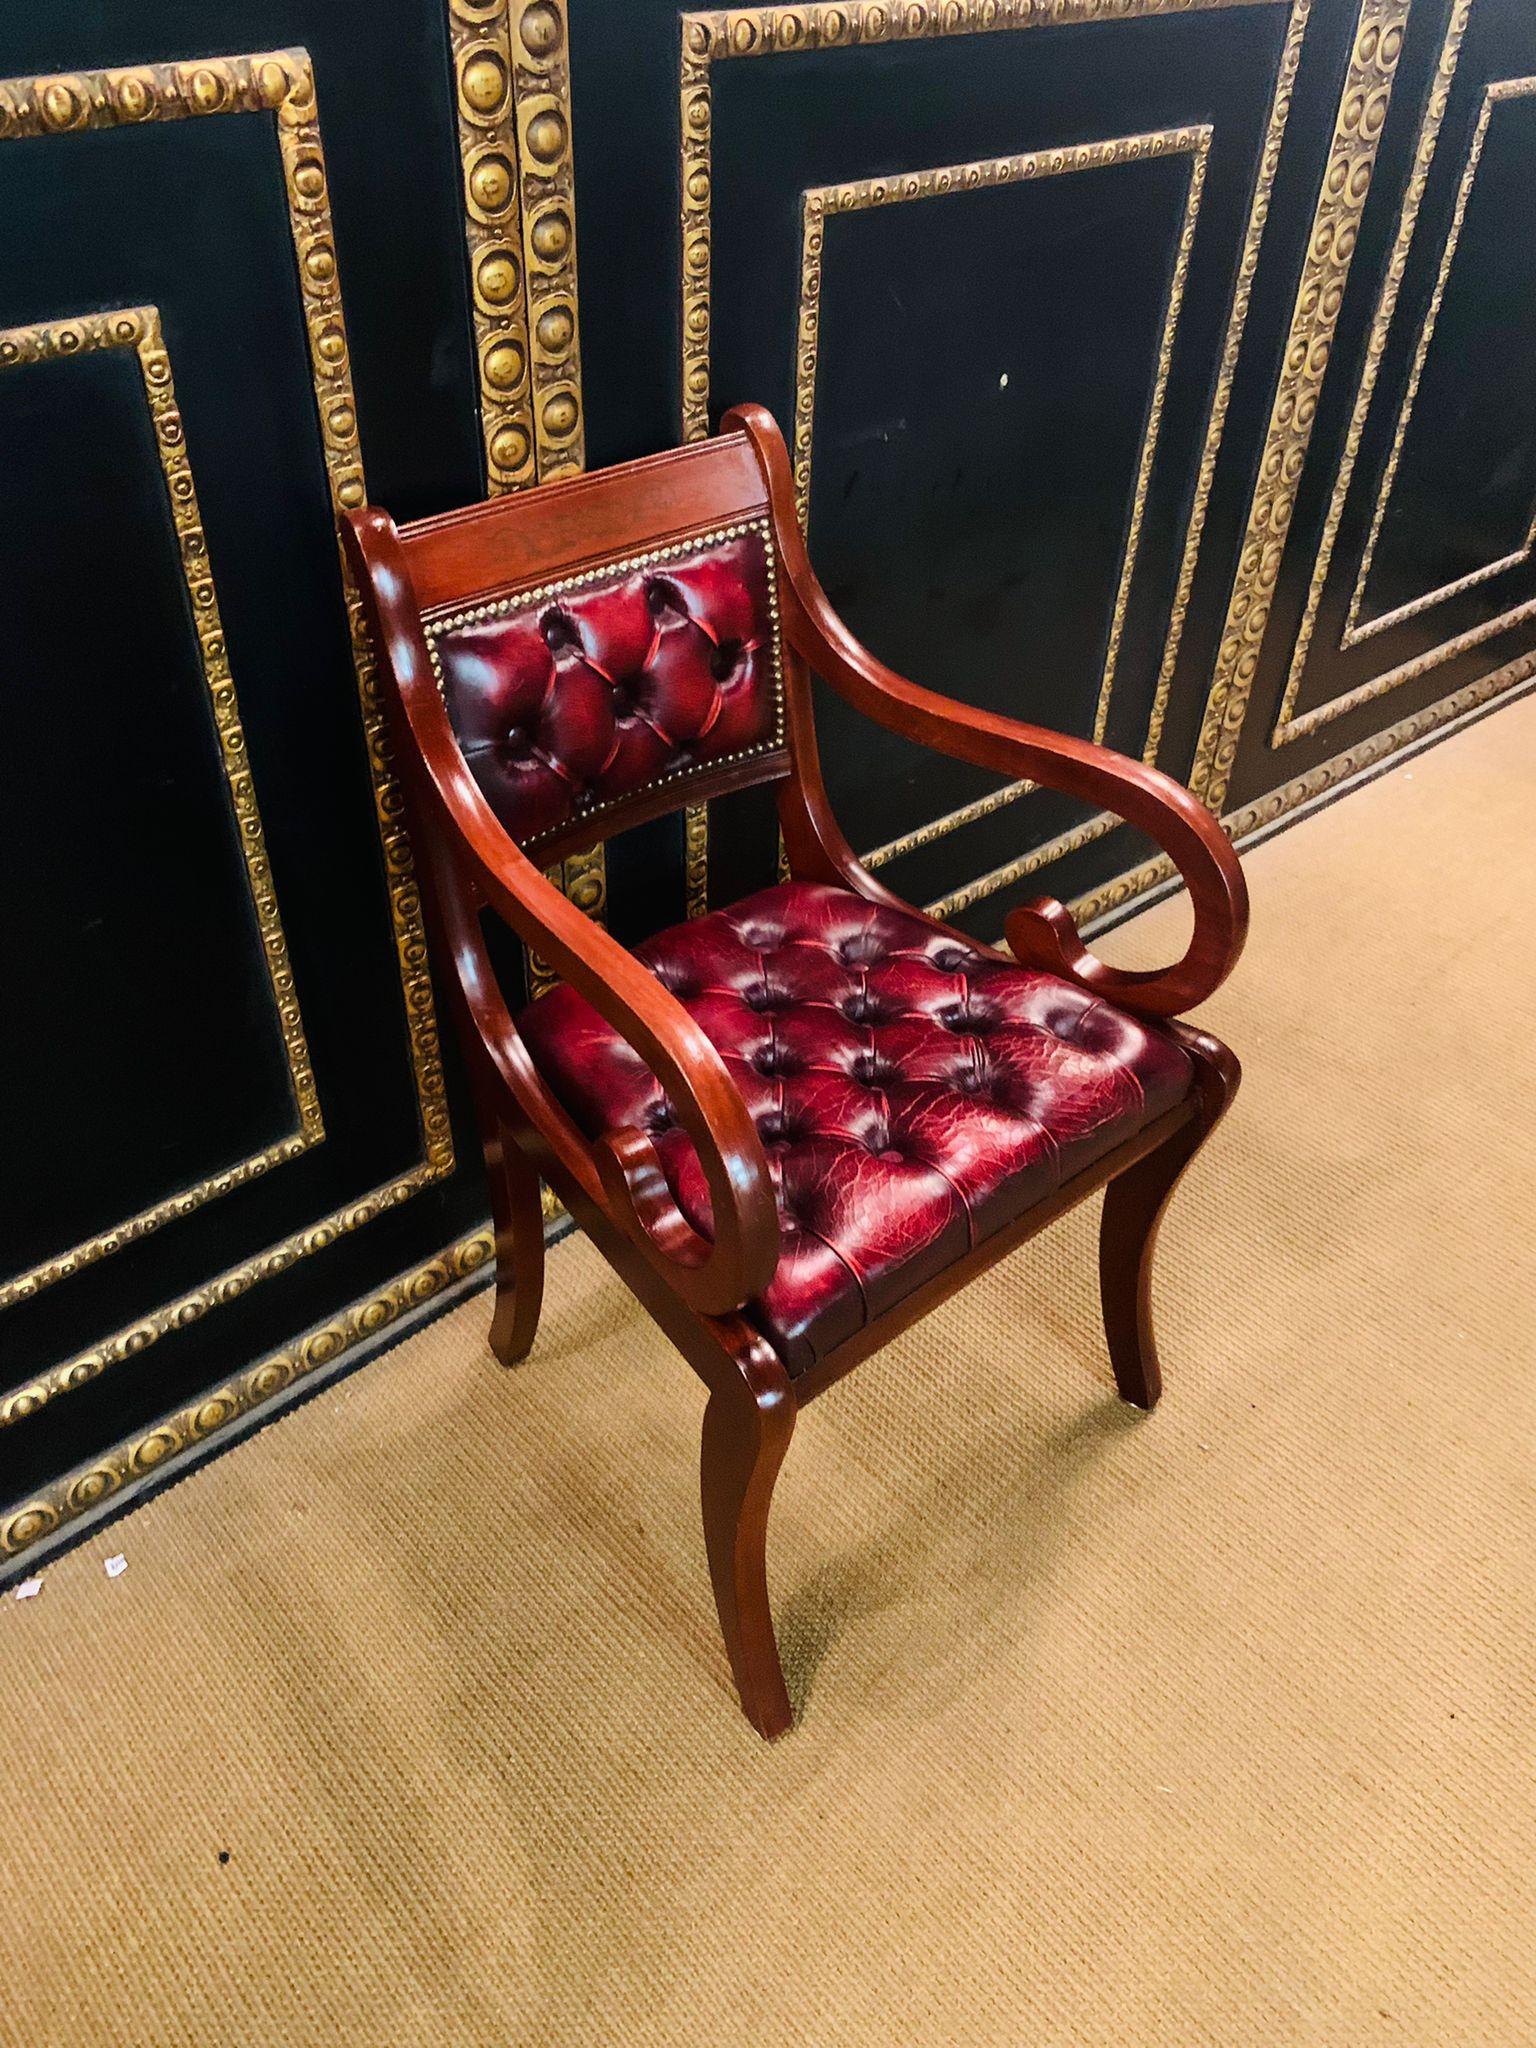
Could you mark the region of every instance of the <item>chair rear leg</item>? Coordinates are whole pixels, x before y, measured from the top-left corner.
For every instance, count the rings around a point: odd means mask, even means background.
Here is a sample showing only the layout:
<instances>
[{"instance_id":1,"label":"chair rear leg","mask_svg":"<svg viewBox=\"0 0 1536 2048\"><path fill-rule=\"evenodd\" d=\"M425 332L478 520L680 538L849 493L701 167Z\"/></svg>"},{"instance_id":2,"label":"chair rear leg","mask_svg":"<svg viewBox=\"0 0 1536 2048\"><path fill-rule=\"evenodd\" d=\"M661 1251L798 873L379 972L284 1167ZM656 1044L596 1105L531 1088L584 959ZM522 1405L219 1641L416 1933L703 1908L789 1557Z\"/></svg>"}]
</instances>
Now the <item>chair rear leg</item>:
<instances>
[{"instance_id":1,"label":"chair rear leg","mask_svg":"<svg viewBox=\"0 0 1536 2048\"><path fill-rule=\"evenodd\" d=\"M743 1710L759 1733L770 1740L791 1727L792 1714L771 1616L766 1571L766 1534L774 1484L794 1427L795 1396L776 1356L766 1374L717 1387L706 1405L701 1442L701 1494L706 1548L723 1637Z\"/></svg>"},{"instance_id":2,"label":"chair rear leg","mask_svg":"<svg viewBox=\"0 0 1536 2048\"><path fill-rule=\"evenodd\" d=\"M1156 1149L1109 1182L1104 1195L1099 1244L1101 1294L1106 1335L1117 1388L1123 1400L1147 1411L1156 1405L1163 1387L1154 1334L1151 1295L1153 1257L1160 1223L1180 1177L1228 1106L1241 1078L1237 1058L1215 1038L1183 1026L1171 1026L1196 1065L1197 1116Z\"/></svg>"},{"instance_id":3,"label":"chair rear leg","mask_svg":"<svg viewBox=\"0 0 1536 2048\"><path fill-rule=\"evenodd\" d=\"M544 1273L544 1234L539 1175L507 1128L494 1122L487 1126L484 1150L492 1200L496 1256L496 1297L489 1339L491 1351L502 1365L511 1367L527 1356L536 1335L541 1311Z\"/></svg>"}]
</instances>

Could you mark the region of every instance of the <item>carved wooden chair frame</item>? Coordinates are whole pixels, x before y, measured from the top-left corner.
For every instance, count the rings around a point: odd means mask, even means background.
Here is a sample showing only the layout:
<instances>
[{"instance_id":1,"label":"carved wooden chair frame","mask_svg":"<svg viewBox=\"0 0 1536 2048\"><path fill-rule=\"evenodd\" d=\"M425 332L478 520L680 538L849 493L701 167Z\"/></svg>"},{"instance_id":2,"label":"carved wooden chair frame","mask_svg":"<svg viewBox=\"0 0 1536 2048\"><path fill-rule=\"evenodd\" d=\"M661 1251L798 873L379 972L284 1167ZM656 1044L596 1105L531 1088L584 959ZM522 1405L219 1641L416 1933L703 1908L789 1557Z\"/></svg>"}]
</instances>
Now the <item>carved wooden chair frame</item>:
<instances>
[{"instance_id":1,"label":"carved wooden chair frame","mask_svg":"<svg viewBox=\"0 0 1536 2048\"><path fill-rule=\"evenodd\" d=\"M539 1319L545 1253L539 1182L544 1179L705 1383L701 1491L707 1554L727 1652L746 1715L765 1737L783 1732L793 1718L769 1609L764 1545L773 1488L800 1410L860 1361L1045 1225L1103 1186L1100 1271L1109 1353L1121 1397L1148 1410L1161 1392L1150 1310L1152 1253L1159 1220L1179 1176L1225 1109L1239 1080L1237 1059L1211 1035L1171 1020L1208 997L1231 970L1246 934L1247 890L1222 829L1190 792L1160 772L1094 744L961 705L901 678L870 654L839 620L814 576L796 517L789 459L777 425L760 406L728 412L716 439L399 528L376 507L349 514L345 539L375 634L432 937L449 978L489 1167L498 1256L491 1348L508 1365L529 1352ZM1187 1053L1194 1082L1185 1098L796 1377L745 1310L773 1279L781 1255L780 1218L762 1139L719 1053L685 1008L631 952L569 902L541 869L637 821L756 781L773 784L789 873L919 917L858 862L834 820L820 771L809 678L813 673L874 722L950 757L1114 811L1165 848L1194 902L1194 933L1181 960L1155 972L1118 970L1088 952L1062 904L1041 898L1011 910L1005 932L1013 958L1146 1021ZM459 747L433 668L425 620L744 520L767 523L778 590L784 725L781 745L640 792L541 841L535 865L496 816ZM662 1085L707 1177L714 1232L707 1237L680 1214L648 1132L634 1127L585 1136L545 1081L497 986L479 920L490 909L633 1048Z\"/></svg>"}]
</instances>

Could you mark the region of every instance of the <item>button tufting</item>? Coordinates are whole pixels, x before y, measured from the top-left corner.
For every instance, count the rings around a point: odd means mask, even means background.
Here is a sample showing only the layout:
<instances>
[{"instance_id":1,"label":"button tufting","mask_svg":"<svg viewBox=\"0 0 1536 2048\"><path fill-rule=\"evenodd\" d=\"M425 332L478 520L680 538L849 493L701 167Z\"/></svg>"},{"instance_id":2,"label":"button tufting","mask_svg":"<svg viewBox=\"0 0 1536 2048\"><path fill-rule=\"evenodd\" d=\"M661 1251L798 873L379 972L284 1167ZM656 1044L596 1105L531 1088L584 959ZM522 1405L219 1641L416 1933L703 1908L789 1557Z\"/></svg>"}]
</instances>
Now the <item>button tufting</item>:
<instances>
[{"instance_id":1,"label":"button tufting","mask_svg":"<svg viewBox=\"0 0 1536 2048\"><path fill-rule=\"evenodd\" d=\"M1051 976L955 947L934 950L931 928L899 910L866 904L839 887L791 882L657 935L637 950L721 1051L766 1149L782 1223L784 1254L773 1282L745 1311L798 1374L860 1328L1182 1098L1192 1084L1188 1057L1172 1038ZM592 1136L639 1122L668 1140L657 1151L679 1208L695 1230L711 1229L707 1184L688 1136L658 1119L654 1076L580 997L560 986L525 1009L518 1023L541 1074L581 1128ZM770 985L762 975L761 953L780 948ZM773 1003L772 1039L759 1005ZM966 972L967 990L955 989L956 964ZM867 1042L877 1010L879 1045Z\"/></svg>"},{"instance_id":2,"label":"button tufting","mask_svg":"<svg viewBox=\"0 0 1536 2048\"><path fill-rule=\"evenodd\" d=\"M544 614L539 623L544 640L551 651L560 651L580 647L580 636L574 621L568 614L557 608L553 608Z\"/></svg>"},{"instance_id":3,"label":"button tufting","mask_svg":"<svg viewBox=\"0 0 1536 2048\"><path fill-rule=\"evenodd\" d=\"M453 727L486 800L519 844L531 852L575 815L574 789L592 791L582 817L614 811L661 785L675 784L678 800L687 801L686 781L711 766L750 761L783 743L781 681L772 566L761 527L746 523L627 564L467 611L429 629L429 651ZM530 753L506 751L502 735L514 727L537 737Z\"/></svg>"},{"instance_id":4,"label":"button tufting","mask_svg":"<svg viewBox=\"0 0 1536 2048\"><path fill-rule=\"evenodd\" d=\"M743 650L740 640L726 639L719 642L714 648L709 658L708 666L716 681L724 681L728 679L741 661Z\"/></svg>"}]
</instances>

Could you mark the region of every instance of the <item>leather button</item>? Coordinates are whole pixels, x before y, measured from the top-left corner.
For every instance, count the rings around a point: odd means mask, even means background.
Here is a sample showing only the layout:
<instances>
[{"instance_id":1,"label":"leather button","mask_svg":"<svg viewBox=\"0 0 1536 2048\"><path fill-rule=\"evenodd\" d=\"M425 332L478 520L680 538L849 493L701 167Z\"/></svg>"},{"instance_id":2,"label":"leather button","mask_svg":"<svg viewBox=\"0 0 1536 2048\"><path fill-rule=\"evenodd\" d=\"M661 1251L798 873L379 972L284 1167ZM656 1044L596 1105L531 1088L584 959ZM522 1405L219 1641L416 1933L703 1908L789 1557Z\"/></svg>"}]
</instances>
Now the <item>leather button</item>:
<instances>
[{"instance_id":1,"label":"leather button","mask_svg":"<svg viewBox=\"0 0 1536 2048\"><path fill-rule=\"evenodd\" d=\"M743 651L742 644L735 640L722 640L715 646L710 655L708 664L712 674L717 681L726 681L740 663Z\"/></svg>"}]
</instances>

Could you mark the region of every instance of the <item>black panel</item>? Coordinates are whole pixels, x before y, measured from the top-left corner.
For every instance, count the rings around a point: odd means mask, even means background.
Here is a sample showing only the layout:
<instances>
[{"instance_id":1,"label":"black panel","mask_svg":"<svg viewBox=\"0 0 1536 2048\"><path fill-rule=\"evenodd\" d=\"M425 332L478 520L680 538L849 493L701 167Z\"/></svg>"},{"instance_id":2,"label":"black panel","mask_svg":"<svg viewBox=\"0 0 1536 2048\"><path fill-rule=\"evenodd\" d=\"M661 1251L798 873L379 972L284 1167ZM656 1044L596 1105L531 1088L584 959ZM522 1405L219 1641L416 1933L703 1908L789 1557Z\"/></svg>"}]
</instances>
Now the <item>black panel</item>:
<instances>
[{"instance_id":1,"label":"black panel","mask_svg":"<svg viewBox=\"0 0 1536 2048\"><path fill-rule=\"evenodd\" d=\"M810 535L813 557L857 630L897 666L956 694L1090 732L1175 248L1187 157L1061 175L1016 189L923 199L827 221ZM1291 10L1276 4L714 62L712 68L712 409L752 395L792 423L804 189L1197 124L1213 128L1209 165L1111 703L1108 738L1138 753L1146 737L1221 352ZM597 464L663 445L678 434L678 11L657 1L622 8L591 0L572 28L589 456ZM1354 9L1325 0L1312 12L1215 482L1168 723L1166 760L1191 751L1269 395L1350 41ZM841 816L859 846L880 843L994 787L993 780L902 746L827 702L822 719L825 767ZM937 896L1064 830L1084 813L1035 796L958 831L890 870L892 884L921 898ZM1138 857L1130 835L1120 833L1047 882L1062 889ZM635 250L665 251L667 295L636 295ZM1008 898L996 897L962 921L994 935Z\"/></svg>"},{"instance_id":2,"label":"black panel","mask_svg":"<svg viewBox=\"0 0 1536 2048\"><path fill-rule=\"evenodd\" d=\"M28 1166L0 1178L0 1237L7 1275L28 1267L297 1130L297 1113L223 768L146 395L132 348L0 373L0 440L6 448L8 493L0 501L0 605L6 620L6 681L0 693L0 944L11 998L0 1008L0 1072L71 1078L72 1086L8 1087L0 1099L0 1155ZM68 554L36 546L38 526L70 535Z\"/></svg>"},{"instance_id":3,"label":"black panel","mask_svg":"<svg viewBox=\"0 0 1536 2048\"><path fill-rule=\"evenodd\" d=\"M0 1314L0 1391L94 1344L419 1165L424 1150L274 118L242 113L0 143L0 206L9 225L0 328L142 303L160 308L280 909L326 1128L323 1143ZM7 1073L29 1077L6 1134L6 1193L22 1205L26 1231L6 1230L3 1272L65 1247L293 1128L288 1078L221 776L135 362L127 352L0 372L7 460L0 572L7 585L8 664L0 705L6 902L26 920L29 1005L7 1008ZM314 59L364 456L373 493L403 517L478 497L482 483L445 10L434 0L379 10L352 3L61 7L48 1L0 29L0 75L306 44ZM473 1130L456 1107L457 1173L174 1330L0 1437L0 1504L91 1457L432 1253L483 1217L485 1202ZM12 1136L38 1178L12 1172Z\"/></svg>"},{"instance_id":4,"label":"black panel","mask_svg":"<svg viewBox=\"0 0 1536 2048\"><path fill-rule=\"evenodd\" d=\"M1350 707L1281 744L1272 744L1370 345L1370 337L1451 16L1450 0L1419 0L1414 7L1315 421L1227 801L1234 808L1448 699L1530 648L1536 628L1519 610L1536 598L1536 562L1527 559L1344 645L1350 606L1381 497L1421 335L1432 304L1488 84L1536 74L1536 18L1523 0L1475 0L1411 244L1306 656L1299 672L1294 711L1302 717L1348 698ZM1536 382L1521 337L1533 312L1529 194L1536 169L1536 103L1519 100L1495 110L1384 518L1359 624L1433 593L1523 545L1536 504Z\"/></svg>"},{"instance_id":5,"label":"black panel","mask_svg":"<svg viewBox=\"0 0 1536 2048\"><path fill-rule=\"evenodd\" d=\"M66 305L159 304L237 690L241 693L251 765L327 1130L326 1141L280 1171L222 1197L160 1236L129 1248L75 1286L6 1312L7 1357L22 1371L84 1343L416 1161L420 1147L400 988L375 827L273 121L264 115L233 116L7 144L0 152L0 203L8 217L35 220L43 231L23 243L6 282L6 306L35 319L59 304L58 276L69 279ZM59 621L55 685L66 701L89 705L98 676L112 675L114 694L137 695L135 665L159 662L158 643L125 641L122 662L100 670ZM143 1045L139 1087L151 1102L173 1097L182 1080L175 1037ZM69 839L46 813L31 822L34 845L54 847L50 871L70 883ZM67 906L44 898L38 913L59 935L73 933ZM258 1002L265 971L248 946L244 977ZM196 976L201 933L194 923L182 935ZM261 448L260 490L251 489L249 449ZM91 1081L64 1068L59 1081L77 1091ZM74 177L59 179L55 166L67 148ZM118 887L132 892L131 864L123 861ZM140 231L146 216L160 223L151 242ZM187 189L202 197L189 208L176 202Z\"/></svg>"},{"instance_id":6,"label":"black panel","mask_svg":"<svg viewBox=\"0 0 1536 2048\"><path fill-rule=\"evenodd\" d=\"M867 641L951 696L1091 734L1190 172L1189 157L1166 157L835 216L825 223L811 529L819 572L832 600ZM906 796L855 767L838 775L842 820L859 844L873 844L890 815L920 818L939 792L930 771L914 769ZM988 321L959 317L984 268Z\"/></svg>"},{"instance_id":7,"label":"black panel","mask_svg":"<svg viewBox=\"0 0 1536 2048\"><path fill-rule=\"evenodd\" d=\"M1536 503L1536 351L1510 342L1536 326L1536 234L1510 235L1510 223L1528 215L1536 163L1536 84L1527 97L1494 104L1427 354L1364 594L1364 623L1527 547Z\"/></svg>"}]
</instances>

